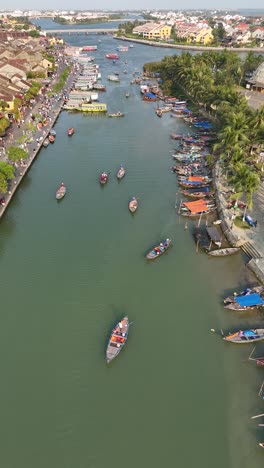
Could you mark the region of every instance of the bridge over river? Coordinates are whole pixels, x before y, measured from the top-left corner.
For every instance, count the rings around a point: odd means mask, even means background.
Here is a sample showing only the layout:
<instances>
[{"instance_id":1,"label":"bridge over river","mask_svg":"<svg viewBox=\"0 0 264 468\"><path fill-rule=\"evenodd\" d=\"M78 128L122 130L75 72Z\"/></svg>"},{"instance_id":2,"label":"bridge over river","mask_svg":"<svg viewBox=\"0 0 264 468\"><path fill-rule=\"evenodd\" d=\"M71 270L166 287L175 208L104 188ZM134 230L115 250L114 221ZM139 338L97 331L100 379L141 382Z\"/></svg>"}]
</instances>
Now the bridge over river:
<instances>
[{"instance_id":1,"label":"bridge over river","mask_svg":"<svg viewBox=\"0 0 264 468\"><path fill-rule=\"evenodd\" d=\"M75 29L71 28L69 29L51 29L44 31L48 34L75 34L101 34L114 33L118 31L118 29L116 28L97 28L99 29L93 28L89 28Z\"/></svg>"}]
</instances>

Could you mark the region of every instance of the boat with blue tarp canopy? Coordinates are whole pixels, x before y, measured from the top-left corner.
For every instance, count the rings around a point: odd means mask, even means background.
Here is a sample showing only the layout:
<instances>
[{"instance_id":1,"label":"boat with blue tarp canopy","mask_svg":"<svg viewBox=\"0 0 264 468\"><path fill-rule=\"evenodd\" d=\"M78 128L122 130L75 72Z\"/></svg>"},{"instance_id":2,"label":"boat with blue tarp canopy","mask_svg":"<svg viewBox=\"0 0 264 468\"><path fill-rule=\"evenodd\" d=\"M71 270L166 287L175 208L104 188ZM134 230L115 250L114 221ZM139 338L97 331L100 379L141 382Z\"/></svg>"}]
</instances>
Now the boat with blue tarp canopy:
<instances>
[{"instance_id":1,"label":"boat with blue tarp canopy","mask_svg":"<svg viewBox=\"0 0 264 468\"><path fill-rule=\"evenodd\" d=\"M235 297L235 302L230 303L225 305L225 308L233 310L242 311L249 310L253 309L257 307L262 307L264 306L264 302L260 294L256 293L252 293L254 294L250 294L239 296L239 295Z\"/></svg>"}]
</instances>

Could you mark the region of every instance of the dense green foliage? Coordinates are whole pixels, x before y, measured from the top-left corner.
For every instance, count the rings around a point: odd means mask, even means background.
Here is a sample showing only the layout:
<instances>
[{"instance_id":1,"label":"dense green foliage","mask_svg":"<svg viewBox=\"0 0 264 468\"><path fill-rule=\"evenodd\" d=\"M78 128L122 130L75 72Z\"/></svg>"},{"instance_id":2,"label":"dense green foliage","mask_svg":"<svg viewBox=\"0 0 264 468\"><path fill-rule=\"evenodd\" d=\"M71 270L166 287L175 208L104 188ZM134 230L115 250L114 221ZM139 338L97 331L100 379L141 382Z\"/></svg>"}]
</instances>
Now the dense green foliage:
<instances>
[{"instance_id":1,"label":"dense green foliage","mask_svg":"<svg viewBox=\"0 0 264 468\"><path fill-rule=\"evenodd\" d=\"M0 192L4 194L7 192L8 188L8 181L14 178L14 167L6 162L0 161Z\"/></svg>"},{"instance_id":2,"label":"dense green foliage","mask_svg":"<svg viewBox=\"0 0 264 468\"><path fill-rule=\"evenodd\" d=\"M52 90L55 94L56 93L60 92L63 88L69 75L71 71L71 66L68 66L61 74L58 82L53 86Z\"/></svg>"},{"instance_id":3,"label":"dense green foliage","mask_svg":"<svg viewBox=\"0 0 264 468\"><path fill-rule=\"evenodd\" d=\"M35 97L38 93L42 85L39 83L35 81L31 83L31 86L25 94L25 96L24 94L25 100L29 101L30 99L34 99Z\"/></svg>"},{"instance_id":4,"label":"dense green foliage","mask_svg":"<svg viewBox=\"0 0 264 468\"><path fill-rule=\"evenodd\" d=\"M10 146L7 151L8 157L10 161L17 161L21 159L26 159L28 156L28 152L18 147L14 146Z\"/></svg>"},{"instance_id":5,"label":"dense green foliage","mask_svg":"<svg viewBox=\"0 0 264 468\"><path fill-rule=\"evenodd\" d=\"M0 137L5 135L6 128L7 129L10 125L10 123L8 119L4 117L0 118Z\"/></svg>"},{"instance_id":6,"label":"dense green foliage","mask_svg":"<svg viewBox=\"0 0 264 468\"><path fill-rule=\"evenodd\" d=\"M255 162L259 145L264 139L264 108L257 111L250 109L245 98L239 93L238 86L241 82L245 73L261 61L260 57L252 57L251 52L243 62L236 53L225 50L221 52L212 51L197 55L185 53L179 56L165 57L161 62L146 64L144 69L148 72L159 72L163 81L163 87L166 94L176 94L180 90L187 96L201 109L213 118L218 132L218 142L213 146L214 154L223 161L228 179L235 189L237 197L246 196L248 206L252 206L252 195L258 189L260 182L260 176L258 167Z\"/></svg>"}]
</instances>

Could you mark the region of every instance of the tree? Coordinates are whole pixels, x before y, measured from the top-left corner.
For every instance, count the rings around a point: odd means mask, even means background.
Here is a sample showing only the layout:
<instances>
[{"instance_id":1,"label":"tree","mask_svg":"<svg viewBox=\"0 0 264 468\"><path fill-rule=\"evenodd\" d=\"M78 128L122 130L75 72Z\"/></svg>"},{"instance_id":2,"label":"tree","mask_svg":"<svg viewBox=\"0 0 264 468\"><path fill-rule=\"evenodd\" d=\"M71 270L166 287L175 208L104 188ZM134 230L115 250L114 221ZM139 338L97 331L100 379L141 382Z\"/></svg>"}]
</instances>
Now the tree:
<instances>
[{"instance_id":1,"label":"tree","mask_svg":"<svg viewBox=\"0 0 264 468\"><path fill-rule=\"evenodd\" d=\"M3 117L1 118L0 119L0 136L4 136L5 134L6 129L10 126L10 122L7 118Z\"/></svg>"},{"instance_id":2,"label":"tree","mask_svg":"<svg viewBox=\"0 0 264 468\"><path fill-rule=\"evenodd\" d=\"M0 106L1 110L5 111L6 108L8 108L8 103L5 101L4 100L0 100Z\"/></svg>"},{"instance_id":3,"label":"tree","mask_svg":"<svg viewBox=\"0 0 264 468\"><path fill-rule=\"evenodd\" d=\"M2 174L4 175L6 179L13 179L14 177L14 167L11 165L3 161L0 161L0 174Z\"/></svg>"},{"instance_id":4,"label":"tree","mask_svg":"<svg viewBox=\"0 0 264 468\"><path fill-rule=\"evenodd\" d=\"M31 30L30 32L29 30L29 34L28 32L29 36L30 36L34 38L36 38L40 36L40 34L38 30Z\"/></svg>"},{"instance_id":5,"label":"tree","mask_svg":"<svg viewBox=\"0 0 264 468\"><path fill-rule=\"evenodd\" d=\"M4 175L5 174L0 173L0 192L4 194L7 192L8 188L8 183Z\"/></svg>"},{"instance_id":6,"label":"tree","mask_svg":"<svg viewBox=\"0 0 264 468\"><path fill-rule=\"evenodd\" d=\"M26 159L28 156L28 152L18 147L12 146L10 146L7 152L9 160L13 161L17 161L21 159Z\"/></svg>"}]
</instances>

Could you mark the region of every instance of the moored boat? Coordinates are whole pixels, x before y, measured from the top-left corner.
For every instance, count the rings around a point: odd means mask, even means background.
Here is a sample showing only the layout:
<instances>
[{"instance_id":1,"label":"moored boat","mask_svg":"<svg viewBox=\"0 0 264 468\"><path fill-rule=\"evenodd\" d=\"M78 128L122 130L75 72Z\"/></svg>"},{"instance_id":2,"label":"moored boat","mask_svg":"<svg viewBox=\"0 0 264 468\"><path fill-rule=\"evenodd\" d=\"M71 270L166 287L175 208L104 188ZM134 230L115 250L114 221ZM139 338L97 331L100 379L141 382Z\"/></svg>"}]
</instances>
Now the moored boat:
<instances>
[{"instance_id":1,"label":"moored boat","mask_svg":"<svg viewBox=\"0 0 264 468\"><path fill-rule=\"evenodd\" d=\"M259 443L259 446L264 449L264 443Z\"/></svg>"},{"instance_id":2,"label":"moored boat","mask_svg":"<svg viewBox=\"0 0 264 468\"><path fill-rule=\"evenodd\" d=\"M108 75L107 79L112 82L120 82L119 76L117 75Z\"/></svg>"},{"instance_id":3,"label":"moored boat","mask_svg":"<svg viewBox=\"0 0 264 468\"><path fill-rule=\"evenodd\" d=\"M59 200L61 199L65 196L66 192L66 187L63 182L62 182L60 186L56 192L56 199Z\"/></svg>"},{"instance_id":4,"label":"moored boat","mask_svg":"<svg viewBox=\"0 0 264 468\"><path fill-rule=\"evenodd\" d=\"M132 197L132 198L129 202L129 206L128 204L129 210L132 214L133 213L137 210L138 206L138 199L137 201L136 197Z\"/></svg>"},{"instance_id":5,"label":"moored boat","mask_svg":"<svg viewBox=\"0 0 264 468\"><path fill-rule=\"evenodd\" d=\"M56 137L56 131L52 128L49 133L51 135L55 137Z\"/></svg>"},{"instance_id":6,"label":"moored boat","mask_svg":"<svg viewBox=\"0 0 264 468\"><path fill-rule=\"evenodd\" d=\"M128 98L130 97L130 93L128 92L126 92L125 97Z\"/></svg>"},{"instance_id":7,"label":"moored boat","mask_svg":"<svg viewBox=\"0 0 264 468\"><path fill-rule=\"evenodd\" d=\"M99 180L100 184L103 185L107 183L109 176L110 175L106 172L102 172L100 175Z\"/></svg>"},{"instance_id":8,"label":"moored boat","mask_svg":"<svg viewBox=\"0 0 264 468\"><path fill-rule=\"evenodd\" d=\"M46 138L43 143L43 147L46 147L44 148L49 147L47 146L51 143L50 142L48 138Z\"/></svg>"},{"instance_id":9,"label":"moored boat","mask_svg":"<svg viewBox=\"0 0 264 468\"><path fill-rule=\"evenodd\" d=\"M240 296L239 295L235 297L235 302L225 303L224 306L227 309L238 311L243 311L252 310L256 308L262 307L264 306L264 302L261 296L257 293L254 293L246 295Z\"/></svg>"},{"instance_id":10,"label":"moored boat","mask_svg":"<svg viewBox=\"0 0 264 468\"><path fill-rule=\"evenodd\" d=\"M216 208L215 204L210 200L205 200L205 198L190 202L182 202L181 207L180 205L179 213L184 216L190 217L201 216L215 210Z\"/></svg>"},{"instance_id":11,"label":"moored boat","mask_svg":"<svg viewBox=\"0 0 264 468\"><path fill-rule=\"evenodd\" d=\"M68 132L68 136L72 136L73 135L75 131L73 127L71 127L70 129L69 127L67 134Z\"/></svg>"},{"instance_id":12,"label":"moored boat","mask_svg":"<svg viewBox=\"0 0 264 468\"><path fill-rule=\"evenodd\" d=\"M117 177L119 180L123 178L124 177L126 172L125 168L121 165L117 173Z\"/></svg>"},{"instance_id":13,"label":"moored boat","mask_svg":"<svg viewBox=\"0 0 264 468\"><path fill-rule=\"evenodd\" d=\"M171 244L172 241L169 239L164 240L166 241L161 242L150 251L146 256L146 257L148 260L152 260L157 258L164 254Z\"/></svg>"},{"instance_id":14,"label":"moored boat","mask_svg":"<svg viewBox=\"0 0 264 468\"><path fill-rule=\"evenodd\" d=\"M49 134L48 139L50 143L54 143L55 139L56 138L52 135L50 135Z\"/></svg>"},{"instance_id":15,"label":"moored boat","mask_svg":"<svg viewBox=\"0 0 264 468\"><path fill-rule=\"evenodd\" d=\"M208 252L208 255L212 256L219 257L225 256L232 255L239 252L240 250L240 248L235 248L229 247L231 248L225 248L213 250Z\"/></svg>"},{"instance_id":16,"label":"moored boat","mask_svg":"<svg viewBox=\"0 0 264 468\"><path fill-rule=\"evenodd\" d=\"M120 352L124 346L126 342L128 337L129 327L129 321L127 316L125 316L121 321L116 324L112 331L107 345L106 354L106 359L107 363L110 363Z\"/></svg>"},{"instance_id":17,"label":"moored boat","mask_svg":"<svg viewBox=\"0 0 264 468\"><path fill-rule=\"evenodd\" d=\"M238 293L234 292L233 295L229 296L224 299L224 304L236 302L236 298L239 297L247 296L254 293L261 295L264 293L264 286L256 286L250 288L248 287L242 291Z\"/></svg>"},{"instance_id":18,"label":"moored boat","mask_svg":"<svg viewBox=\"0 0 264 468\"><path fill-rule=\"evenodd\" d=\"M246 330L240 330L234 333L225 336L222 338L226 341L238 344L242 344L255 342L260 341L264 339L264 329L250 329Z\"/></svg>"}]
</instances>

